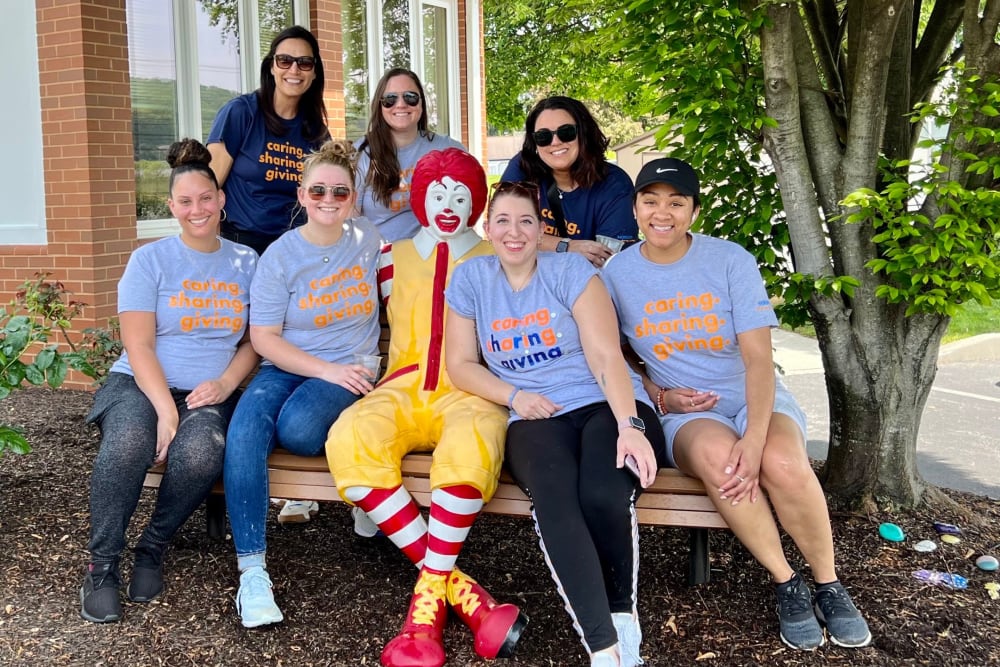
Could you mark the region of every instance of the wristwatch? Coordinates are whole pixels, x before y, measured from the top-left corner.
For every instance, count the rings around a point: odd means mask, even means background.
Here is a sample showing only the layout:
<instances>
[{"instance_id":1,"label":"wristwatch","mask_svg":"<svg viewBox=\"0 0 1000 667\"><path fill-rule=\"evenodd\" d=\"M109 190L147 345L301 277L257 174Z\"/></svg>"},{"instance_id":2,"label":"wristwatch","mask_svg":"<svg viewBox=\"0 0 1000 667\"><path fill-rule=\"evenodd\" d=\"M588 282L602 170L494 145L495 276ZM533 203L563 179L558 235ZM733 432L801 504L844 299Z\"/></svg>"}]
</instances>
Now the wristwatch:
<instances>
[{"instance_id":1,"label":"wristwatch","mask_svg":"<svg viewBox=\"0 0 1000 667\"><path fill-rule=\"evenodd\" d=\"M646 430L645 425L641 418L634 416L629 416L628 418L620 420L618 423L619 430L627 428L634 428L644 434Z\"/></svg>"},{"instance_id":2,"label":"wristwatch","mask_svg":"<svg viewBox=\"0 0 1000 667\"><path fill-rule=\"evenodd\" d=\"M569 250L570 242L568 239L563 239L558 242L556 248L555 252L560 253L564 253Z\"/></svg>"}]
</instances>

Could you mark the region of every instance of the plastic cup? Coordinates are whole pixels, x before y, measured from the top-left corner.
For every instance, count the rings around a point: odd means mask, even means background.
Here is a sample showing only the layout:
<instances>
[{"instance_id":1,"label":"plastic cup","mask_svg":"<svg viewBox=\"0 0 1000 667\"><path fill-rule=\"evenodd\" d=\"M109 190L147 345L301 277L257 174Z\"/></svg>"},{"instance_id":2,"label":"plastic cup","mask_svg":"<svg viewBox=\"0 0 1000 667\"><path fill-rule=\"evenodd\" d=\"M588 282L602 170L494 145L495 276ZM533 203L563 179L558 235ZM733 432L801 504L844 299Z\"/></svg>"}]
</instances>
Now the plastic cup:
<instances>
[{"instance_id":1,"label":"plastic cup","mask_svg":"<svg viewBox=\"0 0 1000 667\"><path fill-rule=\"evenodd\" d=\"M365 370L373 382L377 380L379 376L382 358L380 355L354 354L352 363L363 366Z\"/></svg>"}]
</instances>

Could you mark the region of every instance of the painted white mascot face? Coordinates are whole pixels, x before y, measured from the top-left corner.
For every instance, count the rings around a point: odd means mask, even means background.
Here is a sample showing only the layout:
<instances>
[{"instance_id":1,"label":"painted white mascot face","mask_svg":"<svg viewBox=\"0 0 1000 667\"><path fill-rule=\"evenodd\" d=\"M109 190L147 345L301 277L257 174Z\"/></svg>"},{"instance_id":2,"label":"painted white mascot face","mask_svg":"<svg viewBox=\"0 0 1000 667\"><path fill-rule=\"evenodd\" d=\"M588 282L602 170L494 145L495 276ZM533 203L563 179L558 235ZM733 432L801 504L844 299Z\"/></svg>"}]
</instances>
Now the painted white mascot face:
<instances>
[{"instance_id":1,"label":"painted white mascot face","mask_svg":"<svg viewBox=\"0 0 1000 667\"><path fill-rule=\"evenodd\" d=\"M468 186L445 175L440 181L434 181L428 186L425 198L425 210L428 223L426 230L440 242L467 233L476 233L468 224L472 211L472 193Z\"/></svg>"}]
</instances>

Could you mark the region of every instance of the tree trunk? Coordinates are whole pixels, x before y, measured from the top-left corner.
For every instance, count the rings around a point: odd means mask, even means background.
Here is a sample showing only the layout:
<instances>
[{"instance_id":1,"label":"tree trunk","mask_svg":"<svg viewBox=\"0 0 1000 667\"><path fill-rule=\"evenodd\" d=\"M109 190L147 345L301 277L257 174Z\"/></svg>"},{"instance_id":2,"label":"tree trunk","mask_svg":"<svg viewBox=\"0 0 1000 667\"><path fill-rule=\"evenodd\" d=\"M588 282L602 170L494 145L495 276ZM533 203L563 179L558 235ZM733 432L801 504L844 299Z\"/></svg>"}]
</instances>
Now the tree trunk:
<instances>
[{"instance_id":1,"label":"tree trunk","mask_svg":"<svg viewBox=\"0 0 1000 667\"><path fill-rule=\"evenodd\" d=\"M922 413L936 373L937 353L948 319L939 315L906 317L900 311L893 314L891 306L883 305L886 325L886 335L876 340L852 339L846 354L823 354L830 413L830 446L827 461L819 475L826 489L840 508L872 508L889 502L897 506L911 507L920 503L925 486L916 469L916 445ZM821 338L821 350L832 349L832 343Z\"/></svg>"}]
</instances>

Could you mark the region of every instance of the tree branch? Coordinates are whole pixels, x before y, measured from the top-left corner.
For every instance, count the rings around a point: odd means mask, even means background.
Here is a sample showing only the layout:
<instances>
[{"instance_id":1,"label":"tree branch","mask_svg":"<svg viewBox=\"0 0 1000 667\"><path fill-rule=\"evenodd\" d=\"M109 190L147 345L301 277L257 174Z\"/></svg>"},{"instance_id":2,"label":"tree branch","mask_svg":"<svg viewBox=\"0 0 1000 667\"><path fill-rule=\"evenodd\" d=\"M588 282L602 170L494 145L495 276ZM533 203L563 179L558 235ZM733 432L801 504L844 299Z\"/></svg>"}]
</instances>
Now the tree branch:
<instances>
[{"instance_id":1,"label":"tree branch","mask_svg":"<svg viewBox=\"0 0 1000 667\"><path fill-rule=\"evenodd\" d=\"M843 111L843 100L830 100L831 96L840 96L837 90L824 94L817 71L817 67L805 28L798 13L792 13L790 17L792 48L798 85L799 107L804 140L809 149L807 153L820 201L827 218L839 212L839 197L835 190L836 176L842 157L841 143L837 129L843 130L842 122L846 125L846 120L837 115L836 109ZM822 61L822 55L817 59Z\"/></svg>"},{"instance_id":2,"label":"tree branch","mask_svg":"<svg viewBox=\"0 0 1000 667\"><path fill-rule=\"evenodd\" d=\"M764 145L772 160L781 189L783 205L790 223L791 243L797 270L816 276L828 276L832 274L832 267L817 204L815 183L811 171L800 120L799 90L793 50L792 21L798 21L797 9L788 5L771 5L768 9L770 24L762 30L761 47L764 70L765 98L768 115L776 120L777 128L767 127L764 133Z\"/></svg>"},{"instance_id":3,"label":"tree branch","mask_svg":"<svg viewBox=\"0 0 1000 667\"><path fill-rule=\"evenodd\" d=\"M913 103L928 101L932 92L941 78L940 69L948 59L948 54L952 51L955 35L962 22L964 8L960 2L936 2L923 34L920 38L914 51L911 68L910 87ZM920 16L916 8L912 20L914 25L913 32L915 40Z\"/></svg>"}]
</instances>

